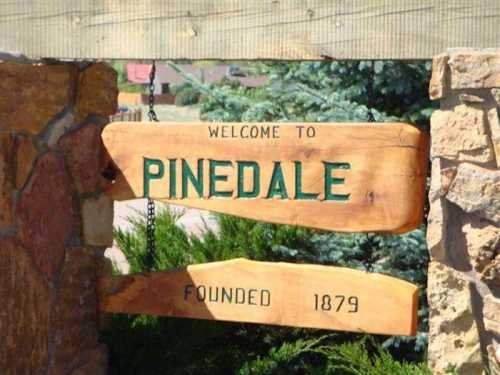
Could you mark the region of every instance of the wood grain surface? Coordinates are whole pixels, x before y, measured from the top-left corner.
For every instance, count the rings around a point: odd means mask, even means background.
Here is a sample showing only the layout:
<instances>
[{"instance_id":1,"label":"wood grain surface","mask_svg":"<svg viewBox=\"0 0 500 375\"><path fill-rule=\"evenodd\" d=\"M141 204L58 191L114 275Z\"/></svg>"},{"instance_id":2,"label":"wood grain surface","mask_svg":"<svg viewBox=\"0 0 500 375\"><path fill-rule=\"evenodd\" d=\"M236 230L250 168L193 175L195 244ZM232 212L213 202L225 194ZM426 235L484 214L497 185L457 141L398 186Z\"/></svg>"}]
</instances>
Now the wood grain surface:
<instances>
[{"instance_id":1,"label":"wood grain surface","mask_svg":"<svg viewBox=\"0 0 500 375\"><path fill-rule=\"evenodd\" d=\"M427 159L427 135L414 127L403 124L275 124L158 123L114 123L106 127L103 133L103 141L116 172L116 179L107 194L118 201L147 196L172 203L264 221L346 232L387 232L398 233L415 229L420 225L423 213ZM244 138L251 133L257 138Z\"/></svg>"},{"instance_id":2,"label":"wood grain surface","mask_svg":"<svg viewBox=\"0 0 500 375\"><path fill-rule=\"evenodd\" d=\"M185 269L173 270L147 274L137 274L104 278L100 282L100 309L105 312L114 313L158 315L176 317L258 323L265 324L393 335L415 335L417 323L418 288L410 283L387 276L338 267L315 265L259 262L242 259L189 266Z\"/></svg>"},{"instance_id":3,"label":"wood grain surface","mask_svg":"<svg viewBox=\"0 0 500 375\"><path fill-rule=\"evenodd\" d=\"M21 52L32 58L92 59L293 59L300 60L329 58L338 59L428 59L453 47L496 48L500 45L500 2L496 0L313 0L306 1L288 0L221 0L213 1L191 0L122 0L118 1L102 0L85 1L77 0L0 0L0 50Z\"/></svg>"}]
</instances>

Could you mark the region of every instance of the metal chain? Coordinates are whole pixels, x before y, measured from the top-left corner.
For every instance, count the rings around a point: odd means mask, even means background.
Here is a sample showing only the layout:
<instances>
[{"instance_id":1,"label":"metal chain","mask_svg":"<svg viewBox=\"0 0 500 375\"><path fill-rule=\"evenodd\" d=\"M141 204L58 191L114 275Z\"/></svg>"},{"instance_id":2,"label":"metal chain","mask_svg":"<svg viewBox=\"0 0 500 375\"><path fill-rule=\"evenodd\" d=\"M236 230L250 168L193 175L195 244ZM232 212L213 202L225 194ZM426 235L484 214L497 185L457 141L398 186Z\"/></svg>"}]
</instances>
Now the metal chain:
<instances>
[{"instance_id":1,"label":"metal chain","mask_svg":"<svg viewBox=\"0 0 500 375\"><path fill-rule=\"evenodd\" d=\"M156 228L155 205L154 200L148 197L147 206L147 218L146 237L147 241L146 245L147 249L146 260L146 265L149 271L151 271L153 267L156 256L156 245L155 234ZM154 96L155 87L154 83L156 72L155 60L153 62L149 77L149 106L148 117L151 122L159 122L154 108L155 102L155 94Z\"/></svg>"}]
</instances>

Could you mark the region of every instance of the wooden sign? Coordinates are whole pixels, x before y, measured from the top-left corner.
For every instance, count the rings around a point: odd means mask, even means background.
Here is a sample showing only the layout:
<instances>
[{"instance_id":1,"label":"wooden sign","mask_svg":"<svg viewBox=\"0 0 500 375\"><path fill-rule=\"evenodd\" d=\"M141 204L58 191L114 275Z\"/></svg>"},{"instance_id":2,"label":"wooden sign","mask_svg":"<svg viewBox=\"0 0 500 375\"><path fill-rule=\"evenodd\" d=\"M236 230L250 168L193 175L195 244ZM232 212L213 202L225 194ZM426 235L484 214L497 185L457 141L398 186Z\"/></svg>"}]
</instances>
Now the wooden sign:
<instances>
[{"instance_id":1,"label":"wooden sign","mask_svg":"<svg viewBox=\"0 0 500 375\"><path fill-rule=\"evenodd\" d=\"M147 275L140 274L108 277L100 281L100 309L105 312L116 313L159 315L177 317L246 322L298 327L316 328L390 335L412 335L416 333L417 319L418 287L389 276L330 266L259 262L242 259L189 266L185 269L160 272Z\"/></svg>"},{"instance_id":2,"label":"wooden sign","mask_svg":"<svg viewBox=\"0 0 500 375\"><path fill-rule=\"evenodd\" d=\"M357 232L370 231L399 233L415 229L420 225L423 213L427 159L427 136L416 128L405 124L343 124L209 123L113 123L105 128L103 135L104 144L117 170L117 177L108 194L116 200L148 197L178 204L270 222L305 226L328 230Z\"/></svg>"}]
</instances>

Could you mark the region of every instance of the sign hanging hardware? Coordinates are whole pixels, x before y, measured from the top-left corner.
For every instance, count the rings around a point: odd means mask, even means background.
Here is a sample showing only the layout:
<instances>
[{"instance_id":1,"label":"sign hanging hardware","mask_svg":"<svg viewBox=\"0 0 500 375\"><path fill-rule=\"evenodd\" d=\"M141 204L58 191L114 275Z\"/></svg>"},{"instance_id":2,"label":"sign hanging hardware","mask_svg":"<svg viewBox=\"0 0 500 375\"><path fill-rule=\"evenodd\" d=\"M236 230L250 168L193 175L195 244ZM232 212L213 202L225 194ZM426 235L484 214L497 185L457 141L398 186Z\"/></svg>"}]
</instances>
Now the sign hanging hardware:
<instances>
[{"instance_id":1,"label":"sign hanging hardware","mask_svg":"<svg viewBox=\"0 0 500 375\"><path fill-rule=\"evenodd\" d=\"M154 200L148 197L147 204L147 214L146 237L146 249L147 253L146 260L146 266L149 272L153 269L156 256L156 244L155 235L156 227L155 204ZM149 103L148 117L151 122L159 122L155 109L155 86L154 82L156 74L156 64L153 59L151 70L149 76L149 87L148 85L149 92L148 105Z\"/></svg>"}]
</instances>

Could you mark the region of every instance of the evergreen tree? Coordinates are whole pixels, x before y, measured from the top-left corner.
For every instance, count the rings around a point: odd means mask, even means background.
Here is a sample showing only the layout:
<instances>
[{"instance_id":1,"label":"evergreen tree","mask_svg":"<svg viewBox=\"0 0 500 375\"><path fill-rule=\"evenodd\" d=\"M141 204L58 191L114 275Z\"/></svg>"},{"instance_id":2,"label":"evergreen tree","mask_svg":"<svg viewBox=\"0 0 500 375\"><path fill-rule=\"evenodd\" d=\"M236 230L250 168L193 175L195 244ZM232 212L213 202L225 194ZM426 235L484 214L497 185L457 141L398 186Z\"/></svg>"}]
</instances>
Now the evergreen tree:
<instances>
[{"instance_id":1,"label":"evergreen tree","mask_svg":"<svg viewBox=\"0 0 500 375\"><path fill-rule=\"evenodd\" d=\"M427 339L427 306L425 296L428 256L425 241L425 227L407 234L394 236L375 234L342 234L261 223L219 215L221 229L219 235L209 232L200 239L189 236L175 226L175 215L166 211L158 217L157 229L158 254L156 269L163 269L195 263L227 259L244 256L252 259L329 264L389 274L415 283L421 287L419 332L416 339L393 337L378 337L370 339L373 345L368 345L361 335L351 334L328 335L323 331L218 322L191 321L149 317L115 317L103 337L111 345L111 373L156 374L170 373L189 374L288 374L293 373L316 374L428 374L424 367L396 363L378 343L399 359L418 361L424 358ZM228 80L215 84L206 84L186 75L189 85L202 95L201 113L203 121L247 121L252 122L275 121L282 122L403 121L413 123L426 130L433 107L428 99L427 89L431 70L430 63L374 62L350 62L258 63L252 68L269 76L268 84L259 88L247 88ZM131 263L132 271L141 271L144 265L145 221L139 219L132 234L117 232L117 240ZM139 354L136 347L143 347Z\"/></svg>"}]
</instances>

